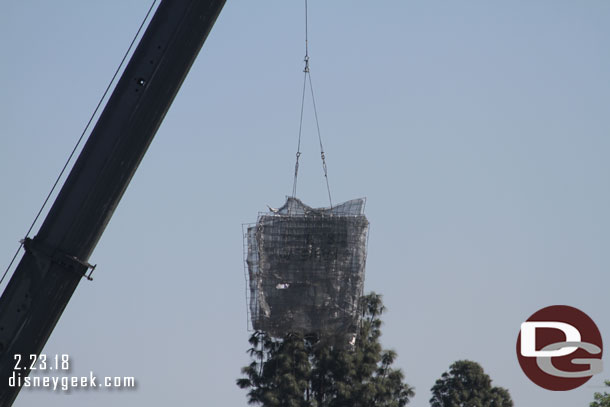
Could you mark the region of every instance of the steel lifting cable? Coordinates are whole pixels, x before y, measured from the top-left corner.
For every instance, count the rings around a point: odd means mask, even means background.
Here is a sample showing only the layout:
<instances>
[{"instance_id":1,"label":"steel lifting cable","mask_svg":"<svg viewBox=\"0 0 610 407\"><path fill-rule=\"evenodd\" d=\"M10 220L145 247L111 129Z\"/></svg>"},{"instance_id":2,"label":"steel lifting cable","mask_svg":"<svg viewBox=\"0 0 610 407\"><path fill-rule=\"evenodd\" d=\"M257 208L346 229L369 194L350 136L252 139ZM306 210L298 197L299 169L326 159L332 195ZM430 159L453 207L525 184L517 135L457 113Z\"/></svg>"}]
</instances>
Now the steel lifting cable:
<instances>
[{"instance_id":1,"label":"steel lifting cable","mask_svg":"<svg viewBox=\"0 0 610 407\"><path fill-rule=\"evenodd\" d=\"M0 279L0 285L3 282L24 244L25 239L27 239L51 197L83 139L89 128L94 118L97 114L111 87L119 73L132 49L139 35L150 15L157 1L158 0L153 0L153 1L139 27L121 61L113 75L98 103L65 163L43 203L20 244L8 266Z\"/></svg>"},{"instance_id":2,"label":"steel lifting cable","mask_svg":"<svg viewBox=\"0 0 610 407\"><path fill-rule=\"evenodd\" d=\"M304 58L305 66L303 71L304 75L302 95L298 139L294 176L292 197L296 197L298 172L299 166L299 159L301 155L300 146L301 148L301 139L303 123L303 117L305 101L305 97L307 86L308 81L311 94L312 103L316 125L321 156L323 170L326 183L329 200L331 209L333 207L330 186L329 187L328 173L325 154L323 146L319 122L310 70L309 61L310 59L308 49L308 1L305 0L305 56Z\"/></svg>"}]
</instances>

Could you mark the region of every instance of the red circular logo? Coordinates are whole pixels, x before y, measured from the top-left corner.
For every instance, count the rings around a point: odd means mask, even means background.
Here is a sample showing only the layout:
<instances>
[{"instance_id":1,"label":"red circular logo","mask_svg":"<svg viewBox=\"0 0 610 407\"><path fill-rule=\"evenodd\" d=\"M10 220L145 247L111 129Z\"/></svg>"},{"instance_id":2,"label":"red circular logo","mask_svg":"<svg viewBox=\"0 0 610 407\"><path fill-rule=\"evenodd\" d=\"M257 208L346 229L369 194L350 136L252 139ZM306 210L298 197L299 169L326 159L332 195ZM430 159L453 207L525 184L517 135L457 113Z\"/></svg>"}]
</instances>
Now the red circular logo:
<instances>
[{"instance_id":1,"label":"red circular logo","mask_svg":"<svg viewBox=\"0 0 610 407\"><path fill-rule=\"evenodd\" d=\"M521 367L528 378L536 384L548 390L561 391L572 390L584 384L595 374L601 372L603 347L601 335L596 325L588 315L576 308L563 305L555 305L541 309L529 317L527 321L522 324L516 347L518 359Z\"/></svg>"}]
</instances>

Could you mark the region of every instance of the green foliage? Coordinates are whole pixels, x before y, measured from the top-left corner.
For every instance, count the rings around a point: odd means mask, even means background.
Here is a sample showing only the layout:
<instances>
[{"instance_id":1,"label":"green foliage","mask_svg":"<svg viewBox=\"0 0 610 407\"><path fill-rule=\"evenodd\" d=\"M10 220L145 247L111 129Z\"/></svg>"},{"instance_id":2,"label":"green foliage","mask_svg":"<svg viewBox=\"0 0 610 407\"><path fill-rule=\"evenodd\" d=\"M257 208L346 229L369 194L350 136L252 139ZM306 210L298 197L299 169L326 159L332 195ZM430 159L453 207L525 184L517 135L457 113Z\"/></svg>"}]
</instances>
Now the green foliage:
<instances>
[{"instance_id":1,"label":"green foliage","mask_svg":"<svg viewBox=\"0 0 610 407\"><path fill-rule=\"evenodd\" d=\"M610 394L606 392L602 393L596 392L594 395L594 401L590 403L590 407L610 407ZM605 381L605 385L610 387L610 381L606 380L608 381Z\"/></svg>"},{"instance_id":2,"label":"green foliage","mask_svg":"<svg viewBox=\"0 0 610 407\"><path fill-rule=\"evenodd\" d=\"M513 403L508 390L498 387L492 387L490 377L486 374L478 363L466 360L461 360L451 364L449 372L444 373L431 389L433 396L430 401L432 407L513 407Z\"/></svg>"},{"instance_id":3,"label":"green foliage","mask_svg":"<svg viewBox=\"0 0 610 407\"><path fill-rule=\"evenodd\" d=\"M282 339L273 339L261 332L254 332L249 341L251 345L249 353L253 361L241 371L246 376L237 380L237 385L243 389L248 389L248 404L270 407L404 407L414 395L413 388L405 383L402 371L391 367L396 358L396 353L389 350L383 350L379 342L381 322L380 317L385 310L380 295L373 293L360 298L361 325L352 346L345 344L338 345L315 335L302 335L290 334Z\"/></svg>"}]
</instances>

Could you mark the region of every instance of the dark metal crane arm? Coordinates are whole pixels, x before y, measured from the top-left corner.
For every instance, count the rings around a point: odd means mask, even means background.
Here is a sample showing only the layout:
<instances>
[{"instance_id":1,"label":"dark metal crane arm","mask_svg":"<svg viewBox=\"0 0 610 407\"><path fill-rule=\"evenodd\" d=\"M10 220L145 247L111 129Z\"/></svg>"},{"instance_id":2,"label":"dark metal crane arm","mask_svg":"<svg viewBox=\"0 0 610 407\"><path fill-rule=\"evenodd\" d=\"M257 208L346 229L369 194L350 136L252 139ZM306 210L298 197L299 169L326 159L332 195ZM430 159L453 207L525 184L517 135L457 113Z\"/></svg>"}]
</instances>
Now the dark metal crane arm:
<instances>
[{"instance_id":1,"label":"dark metal crane arm","mask_svg":"<svg viewBox=\"0 0 610 407\"><path fill-rule=\"evenodd\" d=\"M40 353L82 277L86 275L89 265L88 260L196 57L224 5L225 0L164 0L159 5L59 194L36 236L25 241L25 252L0 299L0 406L11 406L21 387L9 387L8 379L14 374L15 355L20 354L23 360L29 360L29 355ZM20 371L21 377L29 374L28 370Z\"/></svg>"}]
</instances>

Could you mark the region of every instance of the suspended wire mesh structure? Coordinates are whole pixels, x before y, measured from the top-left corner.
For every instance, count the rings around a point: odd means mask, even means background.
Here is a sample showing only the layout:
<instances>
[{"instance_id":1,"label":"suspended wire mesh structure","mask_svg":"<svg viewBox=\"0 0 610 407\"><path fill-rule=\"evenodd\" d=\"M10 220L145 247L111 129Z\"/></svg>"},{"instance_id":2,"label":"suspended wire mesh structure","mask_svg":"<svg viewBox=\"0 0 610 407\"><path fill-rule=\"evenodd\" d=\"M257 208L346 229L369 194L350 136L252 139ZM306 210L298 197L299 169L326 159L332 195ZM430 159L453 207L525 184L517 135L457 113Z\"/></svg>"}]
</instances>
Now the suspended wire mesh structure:
<instances>
[{"instance_id":1,"label":"suspended wire mesh structure","mask_svg":"<svg viewBox=\"0 0 610 407\"><path fill-rule=\"evenodd\" d=\"M257 222L248 226L244 234L244 252L247 285L246 292L249 314L253 329L262 331L271 336L282 338L288 333L317 334L320 338L337 339L353 338L357 330L359 314L358 305L363 291L369 222L364 215L365 198L355 199L333 207L324 151L309 64L307 0L305 0L305 63L296 158L292 195L281 208L259 214ZM330 204L329 208L311 208L296 198L303 119L307 82L310 90L323 169Z\"/></svg>"},{"instance_id":2,"label":"suspended wire mesh structure","mask_svg":"<svg viewBox=\"0 0 610 407\"><path fill-rule=\"evenodd\" d=\"M275 337L282 337L291 332L305 334L318 334L323 337L341 337L355 333L358 322L358 302L363 290L369 222L364 215L365 198L355 199L331 208L312 208L293 197L289 197L283 207L259 214L257 223L248 226L244 237L247 274L249 311L252 327Z\"/></svg>"}]
</instances>

